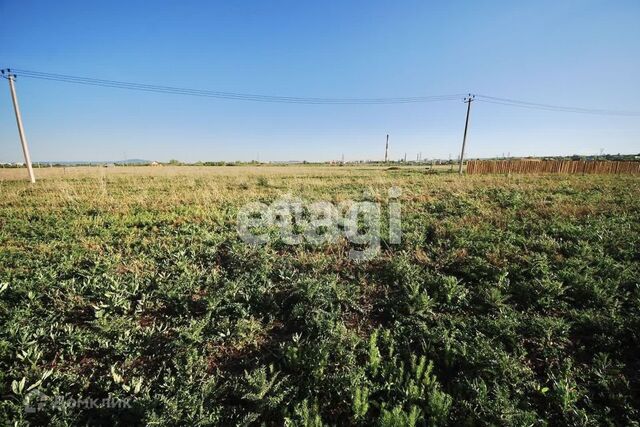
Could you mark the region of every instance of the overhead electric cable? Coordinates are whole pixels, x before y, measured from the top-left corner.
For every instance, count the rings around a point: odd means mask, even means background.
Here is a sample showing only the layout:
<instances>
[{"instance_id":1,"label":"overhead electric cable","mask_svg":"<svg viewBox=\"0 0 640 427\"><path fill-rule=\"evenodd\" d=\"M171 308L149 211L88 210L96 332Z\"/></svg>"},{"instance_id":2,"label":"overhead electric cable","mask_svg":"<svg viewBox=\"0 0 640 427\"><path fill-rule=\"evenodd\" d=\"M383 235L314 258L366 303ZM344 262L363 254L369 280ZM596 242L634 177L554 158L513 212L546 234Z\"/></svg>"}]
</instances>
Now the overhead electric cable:
<instances>
[{"instance_id":1,"label":"overhead electric cable","mask_svg":"<svg viewBox=\"0 0 640 427\"><path fill-rule=\"evenodd\" d=\"M31 78L105 87L164 93L218 98L249 101L307 104L387 104L432 102L459 99L463 94L411 97L377 98L326 98L304 97L275 96L239 93L183 88L118 81L39 72L19 69L12 69L12 71L21 76Z\"/></svg>"},{"instance_id":2,"label":"overhead electric cable","mask_svg":"<svg viewBox=\"0 0 640 427\"><path fill-rule=\"evenodd\" d=\"M353 98L327 97L301 97L266 95L184 88L160 85L154 85L131 82L101 79L20 69L11 69L11 72L20 76L29 78L92 86L168 94L194 96L243 101L275 103L304 104L363 105L421 103L458 100L463 98L466 94L439 95L404 97ZM597 109L556 105L483 95L476 95L476 100L485 103L536 110L597 115L622 116L640 116L640 112Z\"/></svg>"},{"instance_id":3,"label":"overhead electric cable","mask_svg":"<svg viewBox=\"0 0 640 427\"><path fill-rule=\"evenodd\" d=\"M578 113L587 114L606 115L629 116L639 116L640 112L615 110L595 109L554 105L549 104L537 103L526 101L482 95L476 95L478 101L495 104L524 108L551 111Z\"/></svg>"}]
</instances>

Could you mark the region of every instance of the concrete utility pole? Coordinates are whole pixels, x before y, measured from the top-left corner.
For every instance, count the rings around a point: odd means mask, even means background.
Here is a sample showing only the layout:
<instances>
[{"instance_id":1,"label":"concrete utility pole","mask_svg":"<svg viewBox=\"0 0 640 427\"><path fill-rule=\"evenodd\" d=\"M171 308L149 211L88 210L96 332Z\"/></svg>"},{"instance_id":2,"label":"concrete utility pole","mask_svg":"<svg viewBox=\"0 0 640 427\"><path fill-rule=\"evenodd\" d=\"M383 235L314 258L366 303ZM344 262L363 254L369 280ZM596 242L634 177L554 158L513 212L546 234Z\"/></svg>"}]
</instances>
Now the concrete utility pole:
<instances>
[{"instance_id":1,"label":"concrete utility pole","mask_svg":"<svg viewBox=\"0 0 640 427\"><path fill-rule=\"evenodd\" d=\"M16 75L7 70L7 74L5 77L5 70L2 70L2 76L8 80L13 103L19 135L20 137L25 161L28 171L31 183L35 183L36 182L31 161L27 140L24 132L21 115L20 111L14 83Z\"/></svg>"},{"instance_id":2,"label":"concrete utility pole","mask_svg":"<svg viewBox=\"0 0 640 427\"><path fill-rule=\"evenodd\" d=\"M463 141L460 158L459 169L458 173L461 175L463 166L464 158L464 154L465 150L467 133L469 120L470 111L471 103L474 100L475 96L470 94L463 101L468 104L467 109Z\"/></svg>"},{"instance_id":3,"label":"concrete utility pole","mask_svg":"<svg viewBox=\"0 0 640 427\"><path fill-rule=\"evenodd\" d=\"M386 138L385 155L384 161L386 164L388 160L388 156L389 138L389 133L388 135L387 133Z\"/></svg>"}]
</instances>

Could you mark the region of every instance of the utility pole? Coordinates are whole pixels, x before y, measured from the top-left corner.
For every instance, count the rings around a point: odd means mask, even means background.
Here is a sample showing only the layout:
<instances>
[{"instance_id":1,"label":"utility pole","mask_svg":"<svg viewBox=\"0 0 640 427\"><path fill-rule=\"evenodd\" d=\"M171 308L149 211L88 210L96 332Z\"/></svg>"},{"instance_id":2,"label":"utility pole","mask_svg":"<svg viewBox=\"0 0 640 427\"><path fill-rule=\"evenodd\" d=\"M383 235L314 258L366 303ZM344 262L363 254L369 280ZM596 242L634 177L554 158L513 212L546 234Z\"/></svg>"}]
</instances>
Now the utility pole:
<instances>
[{"instance_id":1,"label":"utility pole","mask_svg":"<svg viewBox=\"0 0 640 427\"><path fill-rule=\"evenodd\" d=\"M388 160L388 156L389 138L389 133L388 135L387 133L386 138L385 155L384 161L386 164Z\"/></svg>"},{"instance_id":2,"label":"utility pole","mask_svg":"<svg viewBox=\"0 0 640 427\"><path fill-rule=\"evenodd\" d=\"M7 74L5 77L5 70L1 70L1 75L8 80L14 108L19 135L20 136L23 153L29 176L31 183L35 183L36 182L31 161L27 140L24 132L20 110L14 83L16 75L12 73L10 69L6 69Z\"/></svg>"},{"instance_id":3,"label":"utility pole","mask_svg":"<svg viewBox=\"0 0 640 427\"><path fill-rule=\"evenodd\" d=\"M465 103L467 103L467 109L463 141L460 158L459 169L458 173L461 175L463 166L466 141L468 127L471 103L474 99L475 95L468 94L468 95L464 100Z\"/></svg>"}]
</instances>

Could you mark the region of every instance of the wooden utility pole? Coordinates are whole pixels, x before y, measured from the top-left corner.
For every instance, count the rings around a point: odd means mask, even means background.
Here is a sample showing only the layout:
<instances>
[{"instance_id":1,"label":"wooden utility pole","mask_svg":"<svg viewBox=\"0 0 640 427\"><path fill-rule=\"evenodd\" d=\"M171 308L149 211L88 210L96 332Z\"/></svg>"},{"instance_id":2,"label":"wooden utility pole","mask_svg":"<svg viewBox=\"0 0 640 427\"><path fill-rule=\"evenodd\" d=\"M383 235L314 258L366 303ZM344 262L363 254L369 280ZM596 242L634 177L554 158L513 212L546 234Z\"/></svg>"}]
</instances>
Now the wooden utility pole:
<instances>
[{"instance_id":1,"label":"wooden utility pole","mask_svg":"<svg viewBox=\"0 0 640 427\"><path fill-rule=\"evenodd\" d=\"M463 166L466 141L468 127L470 111L471 103L474 100L475 96L470 94L463 100L467 105L467 109L465 125L463 140L460 158L459 169L458 173L461 175Z\"/></svg>"},{"instance_id":2,"label":"wooden utility pole","mask_svg":"<svg viewBox=\"0 0 640 427\"><path fill-rule=\"evenodd\" d=\"M389 138L389 133L388 135L387 133L386 138L385 155L384 161L386 164L388 160L388 156Z\"/></svg>"},{"instance_id":3,"label":"wooden utility pole","mask_svg":"<svg viewBox=\"0 0 640 427\"><path fill-rule=\"evenodd\" d=\"M27 140L24 132L20 110L14 83L16 75L7 70L7 75L5 76L5 70L2 70L3 77L7 78L9 85L16 118L17 125L23 151L23 153L29 176L31 183L35 183L36 182L31 161Z\"/></svg>"}]
</instances>

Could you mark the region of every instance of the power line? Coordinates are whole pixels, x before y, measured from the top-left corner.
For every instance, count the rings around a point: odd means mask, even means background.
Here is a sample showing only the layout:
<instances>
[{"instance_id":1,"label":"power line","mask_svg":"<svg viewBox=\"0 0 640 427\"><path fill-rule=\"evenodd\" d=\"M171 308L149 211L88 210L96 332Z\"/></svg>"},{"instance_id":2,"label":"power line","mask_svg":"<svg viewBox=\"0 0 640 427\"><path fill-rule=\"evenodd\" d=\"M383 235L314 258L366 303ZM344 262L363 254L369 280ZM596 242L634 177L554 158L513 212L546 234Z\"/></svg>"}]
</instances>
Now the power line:
<instances>
[{"instance_id":1,"label":"power line","mask_svg":"<svg viewBox=\"0 0 640 427\"><path fill-rule=\"evenodd\" d=\"M323 98L276 96L216 91L184 88L110 80L99 79L18 69L10 70L23 77L77 84L151 92L216 98L247 101L304 104L385 104L418 103L453 100L459 99L463 94L410 97L378 98Z\"/></svg>"},{"instance_id":2,"label":"power line","mask_svg":"<svg viewBox=\"0 0 640 427\"><path fill-rule=\"evenodd\" d=\"M494 104L510 106L514 107L532 109L550 111L566 112L586 114L625 116L640 116L640 112L614 110L594 109L575 107L553 105L549 104L537 103L526 101L482 95L477 95L477 101Z\"/></svg>"},{"instance_id":3,"label":"power line","mask_svg":"<svg viewBox=\"0 0 640 427\"><path fill-rule=\"evenodd\" d=\"M419 103L458 100L466 94L459 94L404 97L370 98L344 98L279 96L217 91L145 84L140 83L101 79L20 69L11 69L10 71L23 77L44 80L101 87L123 89L157 93L206 97L221 99L273 103L346 105L353 104L365 105ZM598 115L621 116L640 116L640 112L598 109L555 105L484 95L478 95L476 100L485 103L537 110Z\"/></svg>"}]
</instances>

